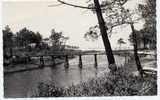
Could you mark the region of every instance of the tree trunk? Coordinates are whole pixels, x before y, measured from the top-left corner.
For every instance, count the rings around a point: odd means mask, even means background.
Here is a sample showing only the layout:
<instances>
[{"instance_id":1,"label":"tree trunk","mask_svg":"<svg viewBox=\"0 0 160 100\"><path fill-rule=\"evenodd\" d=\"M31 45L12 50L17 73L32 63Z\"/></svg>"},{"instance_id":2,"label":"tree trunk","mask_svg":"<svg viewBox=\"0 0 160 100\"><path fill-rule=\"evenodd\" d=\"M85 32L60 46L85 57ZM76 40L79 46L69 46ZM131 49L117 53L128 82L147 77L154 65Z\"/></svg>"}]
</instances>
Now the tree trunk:
<instances>
[{"instance_id":1,"label":"tree trunk","mask_svg":"<svg viewBox=\"0 0 160 100\"><path fill-rule=\"evenodd\" d=\"M146 41L144 33L142 33L143 35L143 44L144 48L142 49L146 49Z\"/></svg>"},{"instance_id":2,"label":"tree trunk","mask_svg":"<svg viewBox=\"0 0 160 100\"><path fill-rule=\"evenodd\" d=\"M133 41L134 51L134 55L137 67L137 69L139 72L141 76L142 78L143 76L143 71L139 57L137 51L138 51L137 48L137 42L136 37L137 39L136 35L133 23L130 24L132 31Z\"/></svg>"},{"instance_id":3,"label":"tree trunk","mask_svg":"<svg viewBox=\"0 0 160 100\"><path fill-rule=\"evenodd\" d=\"M11 59L13 55L13 50L11 46L10 48L10 55Z\"/></svg>"},{"instance_id":4,"label":"tree trunk","mask_svg":"<svg viewBox=\"0 0 160 100\"><path fill-rule=\"evenodd\" d=\"M102 37L105 49L108 60L109 65L109 69L112 71L116 71L117 70L117 66L116 66L114 57L112 51L110 43L108 37L107 33L107 29L105 25L104 19L103 18L102 13L99 2L98 0L94 0L94 2L96 9L96 13L99 24L100 30Z\"/></svg>"}]
</instances>

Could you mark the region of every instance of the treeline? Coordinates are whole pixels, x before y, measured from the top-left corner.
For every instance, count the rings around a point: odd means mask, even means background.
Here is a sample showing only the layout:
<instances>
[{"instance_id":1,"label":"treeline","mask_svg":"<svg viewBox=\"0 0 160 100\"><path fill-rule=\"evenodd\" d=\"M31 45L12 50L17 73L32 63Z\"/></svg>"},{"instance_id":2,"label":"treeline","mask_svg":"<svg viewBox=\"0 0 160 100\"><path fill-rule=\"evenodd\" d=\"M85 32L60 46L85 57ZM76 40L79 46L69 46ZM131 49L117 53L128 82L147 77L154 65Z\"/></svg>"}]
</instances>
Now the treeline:
<instances>
[{"instance_id":1,"label":"treeline","mask_svg":"<svg viewBox=\"0 0 160 100\"><path fill-rule=\"evenodd\" d=\"M3 30L3 43L4 55L8 55L8 52L11 56L13 52L14 49L14 52L22 51L22 53L27 52L35 51L37 50L41 51L45 50L56 51L60 51L65 49L65 44L69 37L64 36L62 32L58 32L53 29L51 31L51 35L47 38L43 38L41 34L39 32L35 32L30 30L25 27L20 30L17 32L13 33L10 27L7 25Z\"/></svg>"},{"instance_id":2,"label":"treeline","mask_svg":"<svg viewBox=\"0 0 160 100\"><path fill-rule=\"evenodd\" d=\"M28 46L29 44L33 43L37 44L36 45L37 48L40 44L42 40L42 35L38 32L34 32L26 28L26 27L15 33L13 33L8 25L7 25L3 31L3 45L4 49L16 47L24 47L24 48Z\"/></svg>"}]
</instances>

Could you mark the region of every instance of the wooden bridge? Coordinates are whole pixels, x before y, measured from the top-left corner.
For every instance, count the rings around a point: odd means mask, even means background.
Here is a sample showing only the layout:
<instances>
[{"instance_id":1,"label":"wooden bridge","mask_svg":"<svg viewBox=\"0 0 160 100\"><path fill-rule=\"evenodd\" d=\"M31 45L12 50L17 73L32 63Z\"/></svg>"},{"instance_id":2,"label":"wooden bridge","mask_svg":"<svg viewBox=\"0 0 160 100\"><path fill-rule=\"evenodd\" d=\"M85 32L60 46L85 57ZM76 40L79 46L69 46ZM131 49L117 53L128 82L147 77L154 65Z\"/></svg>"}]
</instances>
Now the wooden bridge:
<instances>
[{"instance_id":1,"label":"wooden bridge","mask_svg":"<svg viewBox=\"0 0 160 100\"><path fill-rule=\"evenodd\" d=\"M69 60L70 58L74 58L76 55L78 58L78 64L79 68L82 68L83 66L83 61L82 57L86 55L90 55L93 56L94 60L94 67L97 68L98 66L97 56L100 55L107 55L104 53L69 53L65 54L54 54L38 55L30 55L20 56L22 57L18 56L17 56L21 61L23 58L24 62L23 63L19 62L21 63L12 62L14 60L11 60L11 67L12 66L17 66L15 65L19 66L18 63L19 65L20 63L20 67L22 63L23 65L27 66L22 69L16 71L12 70L14 71L8 71L5 73L18 72L29 70L40 68L42 68L46 66L56 66L54 65L64 63L64 67L67 68L69 68ZM133 59L133 57L132 53L122 52L116 52L118 53L114 53L114 55L118 55L119 56L124 57L124 64L126 64ZM56 62L57 58L62 58L62 62L58 63ZM35 64L36 66L32 68L28 67L27 68L28 64L30 67L30 64L34 66ZM49 63L51 65L47 65L48 63L44 62L47 61L52 61ZM145 55L141 55L139 56L143 56ZM123 65L119 65L117 66L121 66ZM13 56L16 57L16 55ZM34 61L35 59L35 63ZM151 72L153 72L152 70ZM37 62L39 63L36 63ZM150 70L149 71L150 73Z\"/></svg>"},{"instance_id":2,"label":"wooden bridge","mask_svg":"<svg viewBox=\"0 0 160 100\"><path fill-rule=\"evenodd\" d=\"M78 56L79 58L79 65L78 63L79 68L82 68L83 64L83 61L82 56L89 55L93 55L94 59L94 66L97 67L98 65L97 59L97 55L107 55L104 53L79 53L75 54L56 54L42 55L26 55L25 58L25 62L26 64L30 62L31 60L31 58L35 57L39 59L39 63L38 66L42 68L45 66L45 59L44 61L45 57L47 57L51 58L52 65L56 65L55 59L58 58L63 58L64 60L64 66L65 68L69 68L69 58L73 58L74 56ZM126 54L116 54L114 55L124 56L125 60L125 63L129 62L128 61L127 57L131 57L129 53L124 53Z\"/></svg>"}]
</instances>

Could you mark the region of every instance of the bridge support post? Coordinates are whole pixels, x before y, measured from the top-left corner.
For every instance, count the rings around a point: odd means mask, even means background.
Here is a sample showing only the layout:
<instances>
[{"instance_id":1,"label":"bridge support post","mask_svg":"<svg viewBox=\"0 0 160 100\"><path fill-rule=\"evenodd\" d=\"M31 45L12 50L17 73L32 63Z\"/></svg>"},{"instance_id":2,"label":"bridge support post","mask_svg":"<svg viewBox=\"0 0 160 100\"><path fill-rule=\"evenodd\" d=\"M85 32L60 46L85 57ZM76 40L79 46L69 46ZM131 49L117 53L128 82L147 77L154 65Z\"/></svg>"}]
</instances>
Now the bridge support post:
<instances>
[{"instance_id":1,"label":"bridge support post","mask_svg":"<svg viewBox=\"0 0 160 100\"><path fill-rule=\"evenodd\" d=\"M129 54L127 54L127 64L129 62L129 58L130 58Z\"/></svg>"},{"instance_id":2,"label":"bridge support post","mask_svg":"<svg viewBox=\"0 0 160 100\"><path fill-rule=\"evenodd\" d=\"M55 66L55 57L53 56L51 56L52 60L52 65Z\"/></svg>"},{"instance_id":3,"label":"bridge support post","mask_svg":"<svg viewBox=\"0 0 160 100\"><path fill-rule=\"evenodd\" d=\"M82 68L82 57L80 53L79 58L79 67Z\"/></svg>"},{"instance_id":4,"label":"bridge support post","mask_svg":"<svg viewBox=\"0 0 160 100\"><path fill-rule=\"evenodd\" d=\"M65 62L64 67L67 68L69 67L69 64L68 55L65 55Z\"/></svg>"},{"instance_id":5,"label":"bridge support post","mask_svg":"<svg viewBox=\"0 0 160 100\"><path fill-rule=\"evenodd\" d=\"M44 67L44 61L43 56L40 56L40 63L39 67Z\"/></svg>"},{"instance_id":6,"label":"bridge support post","mask_svg":"<svg viewBox=\"0 0 160 100\"><path fill-rule=\"evenodd\" d=\"M94 54L94 55L95 67L97 67L98 66L97 61L97 54Z\"/></svg>"},{"instance_id":7,"label":"bridge support post","mask_svg":"<svg viewBox=\"0 0 160 100\"><path fill-rule=\"evenodd\" d=\"M131 54L129 54L129 63L131 60Z\"/></svg>"},{"instance_id":8,"label":"bridge support post","mask_svg":"<svg viewBox=\"0 0 160 100\"><path fill-rule=\"evenodd\" d=\"M127 55L125 53L125 65L127 62Z\"/></svg>"},{"instance_id":9,"label":"bridge support post","mask_svg":"<svg viewBox=\"0 0 160 100\"><path fill-rule=\"evenodd\" d=\"M28 62L31 62L31 58L32 57L28 56L27 57Z\"/></svg>"}]
</instances>

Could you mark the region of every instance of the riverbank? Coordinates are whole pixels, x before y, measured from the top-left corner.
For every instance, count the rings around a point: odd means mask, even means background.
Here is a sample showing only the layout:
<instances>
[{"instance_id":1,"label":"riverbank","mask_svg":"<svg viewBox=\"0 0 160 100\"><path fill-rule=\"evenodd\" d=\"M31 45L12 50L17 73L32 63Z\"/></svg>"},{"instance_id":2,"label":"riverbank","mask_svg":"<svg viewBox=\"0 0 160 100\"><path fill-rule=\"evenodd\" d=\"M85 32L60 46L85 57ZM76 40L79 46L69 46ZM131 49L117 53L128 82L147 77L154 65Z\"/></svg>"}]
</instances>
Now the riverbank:
<instances>
[{"instance_id":1,"label":"riverbank","mask_svg":"<svg viewBox=\"0 0 160 100\"><path fill-rule=\"evenodd\" d=\"M14 65L10 65L6 67L4 67L3 72L4 70L4 74L9 74L19 72L21 72L33 70L41 68L39 65L40 64L36 64L30 63L28 64L22 64ZM61 64L65 62L65 60L63 59L55 59L55 65ZM48 67L46 64L45 67ZM51 61L50 63L52 63Z\"/></svg>"},{"instance_id":2,"label":"riverbank","mask_svg":"<svg viewBox=\"0 0 160 100\"><path fill-rule=\"evenodd\" d=\"M14 50L13 54L12 55L14 56L8 55L9 56L8 58L4 57L3 62L3 70L4 74L8 74L12 73L28 71L37 69L42 68L38 65L40 65L39 58L41 55L45 55L45 57L43 57L45 61L45 65L44 65L45 67L52 66L53 66L53 59L50 58L49 55L57 54L57 55L59 54L64 55L71 52L74 53L78 53L81 51L77 50L66 50L62 51L46 50L37 50L37 49L30 51L31 52L25 50L26 49L21 50ZM58 57L60 58L55 58L54 66L55 65L61 64L65 62L65 58L63 57ZM67 58L71 59L75 58L74 56L70 56ZM30 61L28 59L29 57ZM18 58L15 57L17 56ZM48 58L49 56L49 60ZM45 59L46 58L48 59Z\"/></svg>"},{"instance_id":3,"label":"riverbank","mask_svg":"<svg viewBox=\"0 0 160 100\"><path fill-rule=\"evenodd\" d=\"M157 95L157 75L155 74L146 74L143 79L136 74L138 72L137 71L134 60L133 60L121 68L118 68L118 71L113 74L112 73L104 72L103 74L99 74L99 77L92 79L77 85L73 85L69 87L65 88L55 86L54 83L40 83L37 90L32 93L31 97L66 97L85 96L130 96L137 95L135 96L153 95ZM151 68L155 67L154 68L156 71L156 60L151 57L143 57L141 60L143 68L147 68L145 67ZM149 63L151 64L146 64L146 62Z\"/></svg>"},{"instance_id":4,"label":"riverbank","mask_svg":"<svg viewBox=\"0 0 160 100\"><path fill-rule=\"evenodd\" d=\"M15 64L13 63L7 66L4 66L4 74L7 74L19 72L29 71L41 68L44 68L40 66L40 62L39 59L40 61L39 57L33 57L31 58L30 56L30 60L32 61L25 63L23 61L23 64ZM65 63L66 59L64 58L55 58L54 60L55 62L53 66L53 59L52 59L49 57L43 57L44 61L44 67L50 67L48 66L53 67L56 65L60 64ZM76 57L74 56L69 56L68 59L72 59ZM127 55L124 56L127 57L127 56L130 57ZM124 57L121 55L120 55L120 56Z\"/></svg>"}]
</instances>

